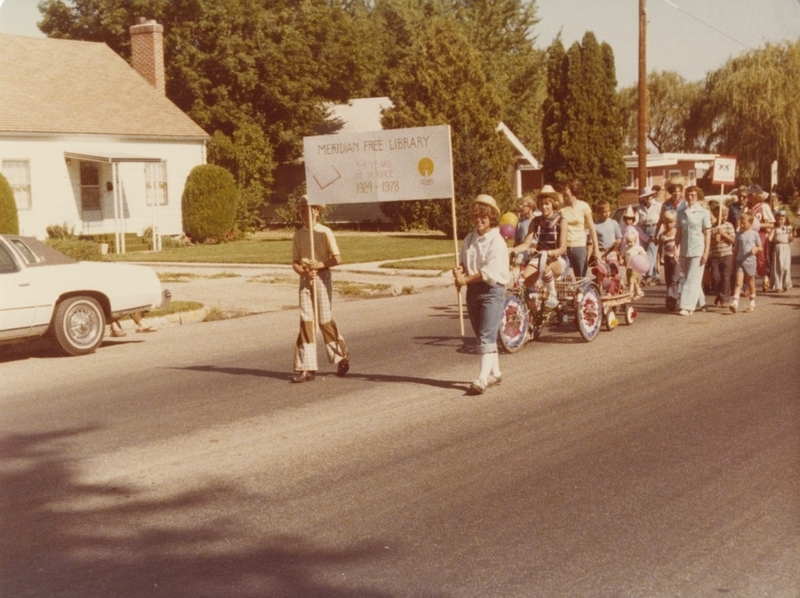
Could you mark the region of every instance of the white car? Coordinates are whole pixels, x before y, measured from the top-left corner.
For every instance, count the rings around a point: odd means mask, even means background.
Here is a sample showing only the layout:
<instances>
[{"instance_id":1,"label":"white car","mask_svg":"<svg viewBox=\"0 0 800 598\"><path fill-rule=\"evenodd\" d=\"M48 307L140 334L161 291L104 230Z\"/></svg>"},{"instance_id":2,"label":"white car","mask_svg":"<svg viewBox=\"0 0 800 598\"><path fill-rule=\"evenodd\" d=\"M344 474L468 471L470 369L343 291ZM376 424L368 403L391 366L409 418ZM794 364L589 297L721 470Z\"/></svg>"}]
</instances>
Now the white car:
<instances>
[{"instance_id":1,"label":"white car","mask_svg":"<svg viewBox=\"0 0 800 598\"><path fill-rule=\"evenodd\" d=\"M168 304L170 296L151 268L127 264L99 262L77 262L34 238L15 235L0 235L0 345L50 335L64 354L79 355L93 352L102 343L106 324L119 317L137 312L143 312Z\"/></svg>"}]
</instances>

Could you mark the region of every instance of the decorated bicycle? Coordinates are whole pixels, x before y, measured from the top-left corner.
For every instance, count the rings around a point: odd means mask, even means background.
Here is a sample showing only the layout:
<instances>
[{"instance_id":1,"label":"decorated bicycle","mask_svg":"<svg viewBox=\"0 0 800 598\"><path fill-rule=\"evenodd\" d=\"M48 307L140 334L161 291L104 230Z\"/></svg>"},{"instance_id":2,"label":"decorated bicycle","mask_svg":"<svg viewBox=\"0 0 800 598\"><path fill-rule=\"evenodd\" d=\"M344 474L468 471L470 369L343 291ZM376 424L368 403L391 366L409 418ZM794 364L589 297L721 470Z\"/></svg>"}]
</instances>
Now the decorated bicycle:
<instances>
[{"instance_id":1,"label":"decorated bicycle","mask_svg":"<svg viewBox=\"0 0 800 598\"><path fill-rule=\"evenodd\" d=\"M549 186L545 186L536 197L541 214L532 220L524 242L510 249L513 277L505 296L504 312L498 340L508 352L518 352L528 341L538 339L544 327L551 322L563 324L573 321L582 338L588 342L594 340L603 324L612 329L617 324L616 310L623 306L626 323L632 323L635 312L630 305L631 295L621 292L615 296L606 292L608 307L604 308L602 294L610 288L591 278L565 276L566 222L558 213L562 197ZM504 230L501 225L501 234L510 239L511 229Z\"/></svg>"}]
</instances>

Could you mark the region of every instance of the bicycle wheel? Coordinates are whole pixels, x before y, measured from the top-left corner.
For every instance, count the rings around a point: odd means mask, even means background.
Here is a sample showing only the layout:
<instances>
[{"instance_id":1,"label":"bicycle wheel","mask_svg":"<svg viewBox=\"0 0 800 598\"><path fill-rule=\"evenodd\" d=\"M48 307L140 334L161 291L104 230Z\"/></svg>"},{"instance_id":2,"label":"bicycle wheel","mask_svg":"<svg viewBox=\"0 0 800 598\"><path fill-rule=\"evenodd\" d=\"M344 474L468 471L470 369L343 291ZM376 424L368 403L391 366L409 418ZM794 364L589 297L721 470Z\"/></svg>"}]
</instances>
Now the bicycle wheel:
<instances>
[{"instance_id":1,"label":"bicycle wheel","mask_svg":"<svg viewBox=\"0 0 800 598\"><path fill-rule=\"evenodd\" d=\"M602 304L599 291L595 285L591 284L587 284L577 293L575 298L576 320L578 330L582 337L587 342L591 342L597 335L604 320Z\"/></svg>"},{"instance_id":2,"label":"bicycle wheel","mask_svg":"<svg viewBox=\"0 0 800 598\"><path fill-rule=\"evenodd\" d=\"M503 348L510 353L515 353L522 349L528 339L528 332L531 315L523 297L520 293L511 290L506 293L503 310L503 317L500 329L498 335L498 339Z\"/></svg>"}]
</instances>

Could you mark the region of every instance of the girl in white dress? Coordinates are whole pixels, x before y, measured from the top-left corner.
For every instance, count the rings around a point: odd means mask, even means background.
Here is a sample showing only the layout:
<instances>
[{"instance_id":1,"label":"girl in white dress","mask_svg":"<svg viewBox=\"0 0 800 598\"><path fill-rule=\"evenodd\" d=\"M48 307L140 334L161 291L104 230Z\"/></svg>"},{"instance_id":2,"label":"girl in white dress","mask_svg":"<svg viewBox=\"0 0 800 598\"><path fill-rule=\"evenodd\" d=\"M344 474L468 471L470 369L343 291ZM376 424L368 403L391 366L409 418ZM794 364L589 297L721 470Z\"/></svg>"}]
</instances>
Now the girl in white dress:
<instances>
[{"instance_id":1,"label":"girl in white dress","mask_svg":"<svg viewBox=\"0 0 800 598\"><path fill-rule=\"evenodd\" d=\"M785 292L792 287L791 274L791 255L790 244L793 238L793 229L787 222L786 212L778 211L775 215L775 225L769 234L769 240L773 251L770 276L773 292Z\"/></svg>"}]
</instances>

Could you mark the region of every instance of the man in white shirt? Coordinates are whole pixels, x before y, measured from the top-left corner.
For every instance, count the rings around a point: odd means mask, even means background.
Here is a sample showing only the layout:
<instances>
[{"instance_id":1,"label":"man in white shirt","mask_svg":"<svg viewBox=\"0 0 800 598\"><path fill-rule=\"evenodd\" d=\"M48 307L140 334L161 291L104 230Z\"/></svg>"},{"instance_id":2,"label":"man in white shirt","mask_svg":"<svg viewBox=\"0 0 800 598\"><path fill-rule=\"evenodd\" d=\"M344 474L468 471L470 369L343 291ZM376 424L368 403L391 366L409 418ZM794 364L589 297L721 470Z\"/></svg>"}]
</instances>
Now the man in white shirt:
<instances>
[{"instance_id":1,"label":"man in white shirt","mask_svg":"<svg viewBox=\"0 0 800 598\"><path fill-rule=\"evenodd\" d=\"M643 284L653 285L658 283L657 253L658 245L655 236L658 223L660 218L662 205L656 198L656 192L647 185L642 191L639 197L639 205L636 212L636 224L644 231L648 238L648 241L645 247L650 264L650 269L643 278Z\"/></svg>"}]
</instances>

